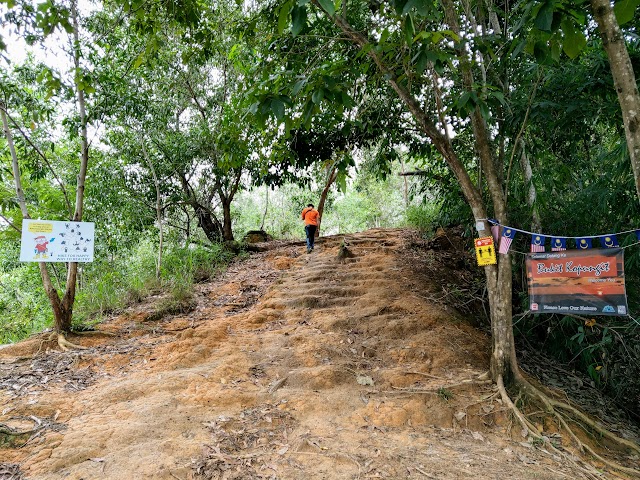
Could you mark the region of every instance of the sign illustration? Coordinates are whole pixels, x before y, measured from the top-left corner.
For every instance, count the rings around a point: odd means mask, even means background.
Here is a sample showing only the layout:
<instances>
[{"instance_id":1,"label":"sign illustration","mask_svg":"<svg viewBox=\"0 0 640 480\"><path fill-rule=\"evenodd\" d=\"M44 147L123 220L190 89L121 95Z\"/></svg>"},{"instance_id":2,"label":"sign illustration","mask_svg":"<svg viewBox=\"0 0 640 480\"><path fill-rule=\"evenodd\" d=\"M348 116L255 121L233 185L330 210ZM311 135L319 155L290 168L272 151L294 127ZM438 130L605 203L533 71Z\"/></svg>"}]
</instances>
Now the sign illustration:
<instances>
[{"instance_id":1,"label":"sign illustration","mask_svg":"<svg viewBox=\"0 0 640 480\"><path fill-rule=\"evenodd\" d=\"M526 262L531 312L543 313L570 313L586 315L628 315L625 285L623 248L607 248L605 249L590 249L528 254Z\"/></svg>"},{"instance_id":2,"label":"sign illustration","mask_svg":"<svg viewBox=\"0 0 640 480\"><path fill-rule=\"evenodd\" d=\"M494 245L494 241L492 237L484 237L475 239L475 248L478 265L481 266L496 264L496 254Z\"/></svg>"},{"instance_id":3,"label":"sign illustration","mask_svg":"<svg viewBox=\"0 0 640 480\"><path fill-rule=\"evenodd\" d=\"M94 237L95 225L91 222L71 222L24 219L23 222L21 244L20 261L27 262L92 262L94 253Z\"/></svg>"}]
</instances>

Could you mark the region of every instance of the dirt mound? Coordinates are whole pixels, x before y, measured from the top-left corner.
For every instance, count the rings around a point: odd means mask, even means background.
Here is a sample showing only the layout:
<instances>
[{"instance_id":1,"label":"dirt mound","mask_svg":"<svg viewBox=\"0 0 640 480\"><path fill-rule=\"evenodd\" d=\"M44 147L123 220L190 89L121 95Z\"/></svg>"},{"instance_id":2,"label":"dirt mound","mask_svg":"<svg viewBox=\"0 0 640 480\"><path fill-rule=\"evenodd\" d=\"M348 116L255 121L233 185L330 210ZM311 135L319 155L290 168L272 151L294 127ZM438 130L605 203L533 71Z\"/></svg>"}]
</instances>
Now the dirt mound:
<instances>
[{"instance_id":1,"label":"dirt mound","mask_svg":"<svg viewBox=\"0 0 640 480\"><path fill-rule=\"evenodd\" d=\"M360 234L319 239L315 253L301 255L304 247L286 246L253 255L249 260L233 265L222 277L196 288L197 309L187 314L150 322L146 304L100 326L107 334L72 339L90 349L65 353L45 352L47 343L38 338L0 350L1 425L27 433L0 451L0 470L31 479L218 479L473 478L585 478L583 473L553 456L509 436L511 424L493 384L475 380L488 369L490 338L471 326L465 315L432 299L448 275L430 253L416 258L414 234L401 230L371 230ZM338 255L346 247L351 255Z\"/></svg>"}]
</instances>

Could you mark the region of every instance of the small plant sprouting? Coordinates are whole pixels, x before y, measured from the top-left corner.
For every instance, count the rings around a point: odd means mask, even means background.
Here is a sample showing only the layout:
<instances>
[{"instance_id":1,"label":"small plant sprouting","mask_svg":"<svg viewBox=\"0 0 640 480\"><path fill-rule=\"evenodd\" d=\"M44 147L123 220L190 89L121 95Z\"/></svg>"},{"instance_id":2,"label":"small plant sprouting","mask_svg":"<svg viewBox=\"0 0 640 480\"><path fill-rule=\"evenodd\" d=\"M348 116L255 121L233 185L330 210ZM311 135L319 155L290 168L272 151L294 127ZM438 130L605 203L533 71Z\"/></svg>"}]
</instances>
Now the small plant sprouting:
<instances>
[{"instance_id":1,"label":"small plant sprouting","mask_svg":"<svg viewBox=\"0 0 640 480\"><path fill-rule=\"evenodd\" d=\"M535 447L542 447L545 443L544 439L543 439L539 437L531 437L531 444Z\"/></svg>"},{"instance_id":2,"label":"small plant sprouting","mask_svg":"<svg viewBox=\"0 0 640 480\"><path fill-rule=\"evenodd\" d=\"M443 399L443 400L447 401L453 398L454 394L449 390L445 388L439 388L437 392L439 398Z\"/></svg>"}]
</instances>

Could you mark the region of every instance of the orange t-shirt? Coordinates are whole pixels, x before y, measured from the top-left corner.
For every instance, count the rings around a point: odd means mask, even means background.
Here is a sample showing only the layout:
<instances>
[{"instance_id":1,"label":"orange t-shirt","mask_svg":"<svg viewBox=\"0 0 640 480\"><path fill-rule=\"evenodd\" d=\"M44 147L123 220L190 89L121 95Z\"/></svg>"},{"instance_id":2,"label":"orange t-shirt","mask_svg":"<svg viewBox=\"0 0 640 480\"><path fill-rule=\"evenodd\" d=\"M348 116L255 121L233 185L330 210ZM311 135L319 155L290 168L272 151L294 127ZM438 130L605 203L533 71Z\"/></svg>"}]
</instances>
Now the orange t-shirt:
<instances>
[{"instance_id":1,"label":"orange t-shirt","mask_svg":"<svg viewBox=\"0 0 640 480\"><path fill-rule=\"evenodd\" d=\"M315 209L308 207L306 207L302 212L302 218L305 222L305 225L313 225L317 226L318 224L319 213Z\"/></svg>"}]
</instances>

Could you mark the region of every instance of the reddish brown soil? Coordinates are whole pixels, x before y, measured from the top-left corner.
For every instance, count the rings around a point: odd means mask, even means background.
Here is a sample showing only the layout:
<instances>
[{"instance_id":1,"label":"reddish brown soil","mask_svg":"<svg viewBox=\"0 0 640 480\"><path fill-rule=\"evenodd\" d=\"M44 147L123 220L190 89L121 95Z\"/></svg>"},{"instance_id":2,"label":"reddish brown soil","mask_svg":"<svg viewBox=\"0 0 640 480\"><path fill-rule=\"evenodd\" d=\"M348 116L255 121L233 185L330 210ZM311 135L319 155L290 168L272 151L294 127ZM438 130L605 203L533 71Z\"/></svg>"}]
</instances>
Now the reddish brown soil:
<instances>
[{"instance_id":1,"label":"reddish brown soil","mask_svg":"<svg viewBox=\"0 0 640 480\"><path fill-rule=\"evenodd\" d=\"M96 335L70 338L90 349L65 353L43 350L44 342L37 338L0 350L1 423L19 429L38 427L14 448L0 448L0 463L28 479L267 479L422 479L426 478L543 479L586 478L581 470L554 455L532 447L518 435L493 385L468 383L488 370L489 338L469 324L472 319L432 300L451 272L438 260L438 252L417 252L410 247L412 233L400 230L373 230L344 237L353 258L337 258L343 236L322 239L310 256L302 246L282 246L233 265L222 277L197 287L197 309L190 314L149 321L154 302L147 302L100 325L100 330L116 336Z\"/></svg>"}]
</instances>

